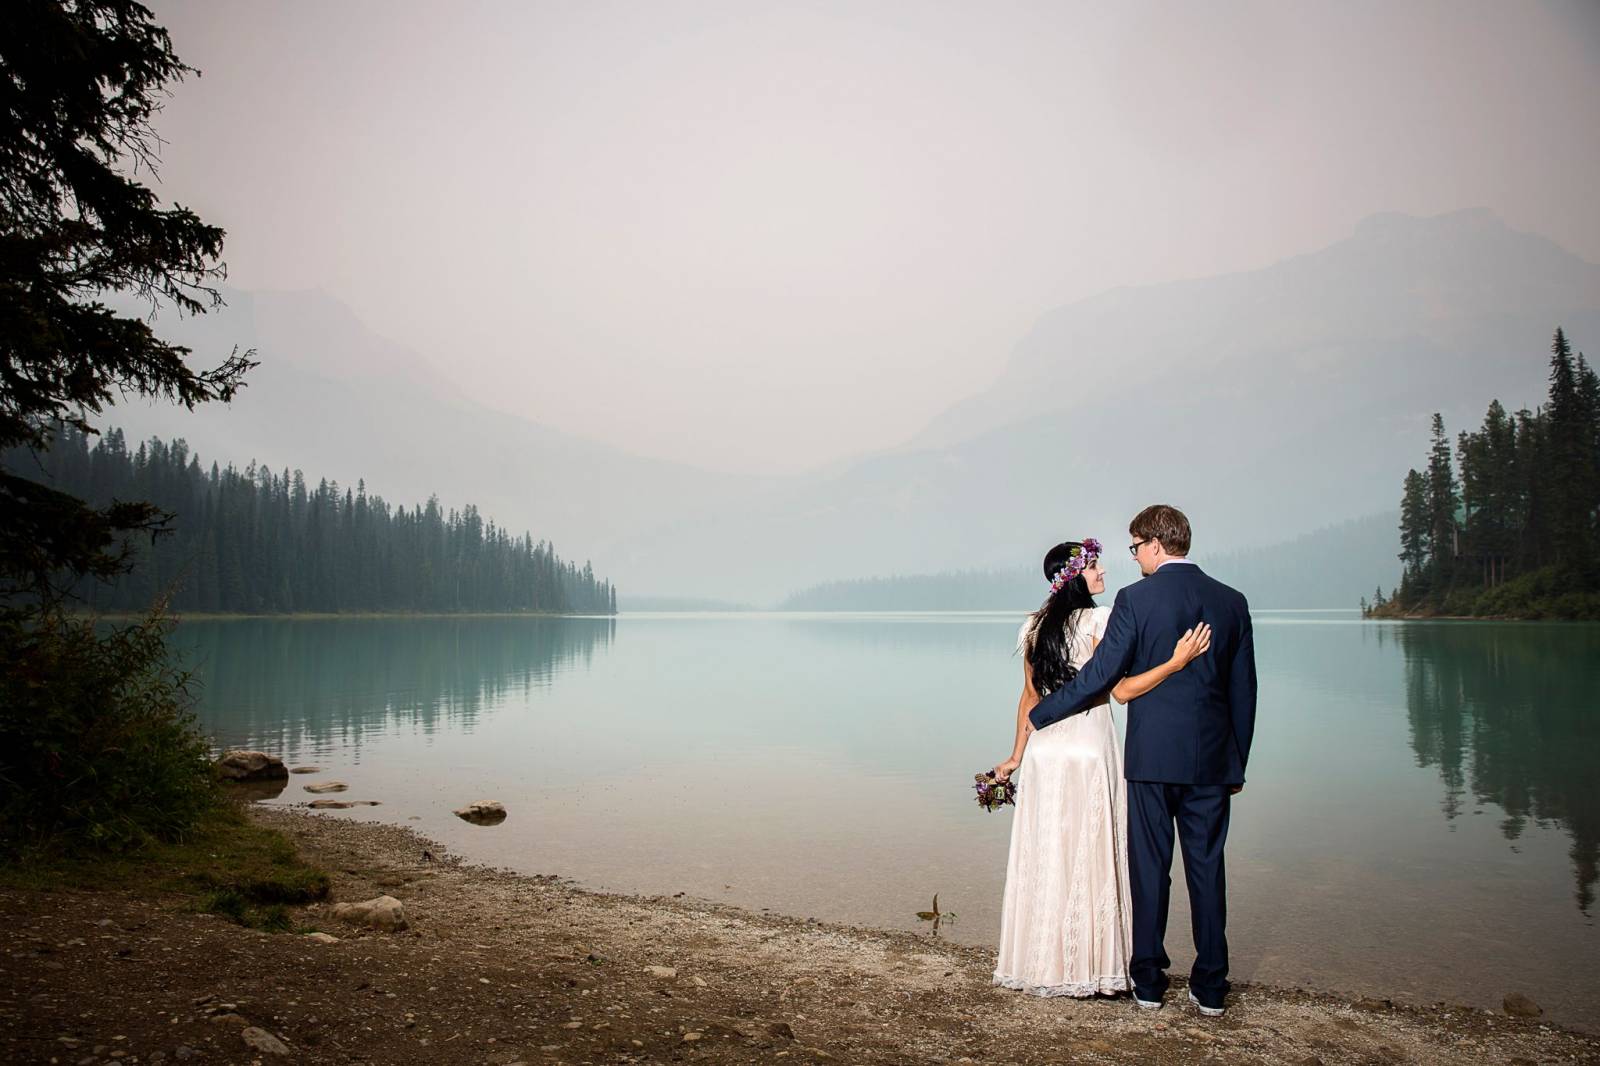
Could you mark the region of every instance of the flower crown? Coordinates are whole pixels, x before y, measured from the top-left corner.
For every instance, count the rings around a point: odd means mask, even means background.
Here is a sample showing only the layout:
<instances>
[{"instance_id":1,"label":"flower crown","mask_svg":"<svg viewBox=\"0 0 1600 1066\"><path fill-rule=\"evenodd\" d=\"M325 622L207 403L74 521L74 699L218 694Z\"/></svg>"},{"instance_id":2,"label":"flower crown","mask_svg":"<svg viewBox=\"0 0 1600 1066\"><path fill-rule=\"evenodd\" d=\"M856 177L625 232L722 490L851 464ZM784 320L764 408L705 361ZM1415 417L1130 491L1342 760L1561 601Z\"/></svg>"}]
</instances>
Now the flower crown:
<instances>
[{"instance_id":1,"label":"flower crown","mask_svg":"<svg viewBox=\"0 0 1600 1066\"><path fill-rule=\"evenodd\" d=\"M1080 546L1072 548L1066 565L1057 572L1050 586L1050 593L1053 595L1097 561L1102 551L1102 545L1096 538L1085 538Z\"/></svg>"}]
</instances>

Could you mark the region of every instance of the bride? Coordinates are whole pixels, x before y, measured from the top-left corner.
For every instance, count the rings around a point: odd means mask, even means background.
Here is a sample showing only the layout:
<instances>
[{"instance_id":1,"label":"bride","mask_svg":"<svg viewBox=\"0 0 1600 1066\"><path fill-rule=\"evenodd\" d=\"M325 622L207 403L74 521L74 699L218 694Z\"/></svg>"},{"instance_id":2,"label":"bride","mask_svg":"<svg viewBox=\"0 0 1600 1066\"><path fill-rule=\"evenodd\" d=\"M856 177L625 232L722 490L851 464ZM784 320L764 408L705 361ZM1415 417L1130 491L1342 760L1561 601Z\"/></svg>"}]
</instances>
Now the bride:
<instances>
[{"instance_id":1,"label":"bride","mask_svg":"<svg viewBox=\"0 0 1600 1066\"><path fill-rule=\"evenodd\" d=\"M1044 604L1027 619L1018 637L1025 673L1013 754L994 769L1002 781L1021 767L1003 902L1001 936L993 984L1038 995L1083 997L1132 991L1128 974L1131 934L1126 831L1126 789L1110 704L1105 702L1035 732L1026 713L1038 699L1069 681L1091 656L1105 632L1111 608L1095 606L1093 596L1106 590L1098 540L1055 545L1046 555L1043 569L1052 586ZM1210 627L1202 624L1184 634L1168 662L1142 674L1123 679L1110 692L1123 705L1148 692L1209 648Z\"/></svg>"}]
</instances>

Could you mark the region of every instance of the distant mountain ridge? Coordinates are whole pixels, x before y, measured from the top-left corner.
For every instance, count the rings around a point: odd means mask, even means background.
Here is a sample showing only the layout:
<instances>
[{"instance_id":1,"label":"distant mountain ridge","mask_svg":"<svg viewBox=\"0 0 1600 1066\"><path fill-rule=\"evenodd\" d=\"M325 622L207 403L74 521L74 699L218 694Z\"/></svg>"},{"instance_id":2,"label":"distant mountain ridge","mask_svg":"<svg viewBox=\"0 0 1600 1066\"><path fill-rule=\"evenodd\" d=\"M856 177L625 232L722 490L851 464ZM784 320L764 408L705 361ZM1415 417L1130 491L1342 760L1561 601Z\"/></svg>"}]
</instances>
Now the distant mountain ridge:
<instances>
[{"instance_id":1,"label":"distant mountain ridge","mask_svg":"<svg viewBox=\"0 0 1600 1066\"><path fill-rule=\"evenodd\" d=\"M1350 518L1390 510L1431 411L1443 411L1451 432L1481 420L1484 397L1496 395L1510 408L1541 399L1533 389L1550 332L1562 324L1578 347L1600 348L1600 269L1541 237L1514 231L1485 210L1426 217L1376 215L1337 244L1254 272L1113 291L1046 313L1023 338L994 386L946 411L904 446L803 475L762 478L717 474L641 457L478 406L404 346L377 338L334 301L316 294L233 294L225 315L158 325L163 331L198 331L197 360L237 344L258 347L264 362L232 408L185 413L131 404L107 413L131 435L188 436L209 454L242 461L255 454L349 479L359 472L389 498L417 498L437 488L447 504L469 499L513 526L544 530L560 549L575 542L629 594L768 604L817 583L882 575L988 570L1021 572L1060 538L1097 535L1113 544L1138 508L1161 499L1189 512L1200 557L1282 542Z\"/></svg>"},{"instance_id":2,"label":"distant mountain ridge","mask_svg":"<svg viewBox=\"0 0 1600 1066\"><path fill-rule=\"evenodd\" d=\"M1370 600L1378 585L1391 592L1400 578L1398 512L1387 512L1318 530L1279 545L1194 559L1207 573L1241 590L1255 609L1356 609L1363 597ZM1016 570L894 576L824 583L792 594L780 604L779 610L843 611L1033 610L1043 601L1047 587L1037 567ZM1114 596L1119 578L1124 584L1138 578L1125 559L1111 558L1106 603Z\"/></svg>"}]
</instances>

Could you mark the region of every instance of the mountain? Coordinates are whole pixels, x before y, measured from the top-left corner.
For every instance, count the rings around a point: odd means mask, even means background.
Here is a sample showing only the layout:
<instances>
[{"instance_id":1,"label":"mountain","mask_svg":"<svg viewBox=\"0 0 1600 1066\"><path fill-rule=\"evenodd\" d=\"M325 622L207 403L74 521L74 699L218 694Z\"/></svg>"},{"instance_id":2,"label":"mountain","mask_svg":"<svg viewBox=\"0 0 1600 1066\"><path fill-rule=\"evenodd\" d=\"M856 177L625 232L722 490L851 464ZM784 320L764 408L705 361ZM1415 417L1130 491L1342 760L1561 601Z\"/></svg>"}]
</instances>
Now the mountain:
<instances>
[{"instance_id":1,"label":"mountain","mask_svg":"<svg viewBox=\"0 0 1600 1066\"><path fill-rule=\"evenodd\" d=\"M768 603L821 582L885 575L1029 569L1056 540L1093 535L1115 545L1138 508L1159 500L1183 506L1194 522L1197 559L1272 544L1396 505L1404 472L1423 460L1430 413L1442 411L1451 432L1477 424L1490 395L1514 408L1542 399L1548 337L1561 324L1578 345L1600 346L1600 268L1478 209L1427 218L1389 214L1368 219L1343 242L1248 273L1116 290L1051 311L1026 332L993 386L947 410L904 446L805 475L764 478L717 474L634 456L603 445L604 424L588 440L480 407L405 346L379 337L333 300L316 293L233 293L223 314L157 324L213 362L233 344L258 347L263 363L230 409L118 406L104 420L138 435L185 436L206 455L341 472L391 499L412 499L438 488L446 505L470 499L508 525L551 538L565 555L572 544L629 594ZM1362 577L1346 599L1371 593Z\"/></svg>"},{"instance_id":2,"label":"mountain","mask_svg":"<svg viewBox=\"0 0 1600 1066\"><path fill-rule=\"evenodd\" d=\"M1544 238L1512 230L1485 210L1428 218L1388 214L1370 219L1336 245L1249 273L1114 291L1049 313L1029 332L992 388L948 410L906 446L823 476L796 479L767 506L749 503L705 516L691 537L652 534L652 550L701 593L767 601L823 581L897 574L1020 568L1060 539L1093 535L1115 544L1140 506L1161 500L1185 508L1194 523L1197 558L1267 545L1396 505L1404 472L1424 459L1430 413L1441 411L1451 432L1479 423L1489 395L1513 408L1542 398L1549 334L1562 324L1579 345L1600 343L1600 270ZM1341 603L1371 592L1364 578Z\"/></svg>"}]
</instances>

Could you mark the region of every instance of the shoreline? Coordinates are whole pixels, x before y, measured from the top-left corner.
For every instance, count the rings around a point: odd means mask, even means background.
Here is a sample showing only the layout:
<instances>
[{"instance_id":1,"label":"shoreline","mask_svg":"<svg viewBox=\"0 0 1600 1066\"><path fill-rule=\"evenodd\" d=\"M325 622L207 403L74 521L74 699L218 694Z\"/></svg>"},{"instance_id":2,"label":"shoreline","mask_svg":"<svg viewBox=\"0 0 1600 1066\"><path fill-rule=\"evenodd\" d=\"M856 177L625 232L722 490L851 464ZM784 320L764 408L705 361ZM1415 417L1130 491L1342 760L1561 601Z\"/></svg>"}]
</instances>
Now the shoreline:
<instances>
[{"instance_id":1,"label":"shoreline","mask_svg":"<svg viewBox=\"0 0 1600 1066\"><path fill-rule=\"evenodd\" d=\"M250 1060L241 1032L250 1025L281 1039L291 1055L256 1054L258 1061L416 1063L747 1062L1187 1062L1294 1063L1600 1061L1600 1036L1458 1005L1414 1007L1255 984L1238 983L1223 1019L1204 1019L1185 1004L1181 977L1160 1012L1137 1012L1126 999L1042 999L992 987L993 951L901 932L799 919L680 896L636 896L590 891L557 876L520 874L464 863L407 827L256 806L248 817L283 834L334 879L330 901L294 908L295 925L337 937L326 944L295 933L267 934L127 892L1 892L0 1031L8 1062L110 1062L171 1063L185 1050L200 1063ZM387 894L401 901L409 928L384 933L351 926L332 916L333 905Z\"/></svg>"},{"instance_id":2,"label":"shoreline","mask_svg":"<svg viewBox=\"0 0 1600 1066\"><path fill-rule=\"evenodd\" d=\"M514 618L558 619L616 619L618 614L600 614L526 611L522 612L412 612L401 611L379 612L211 612L172 610L166 615L173 623L188 620L213 622L253 620L308 621L343 620ZM100 612L86 611L75 612L81 616L105 620L139 620L147 617L147 612L119 611Z\"/></svg>"}]
</instances>

